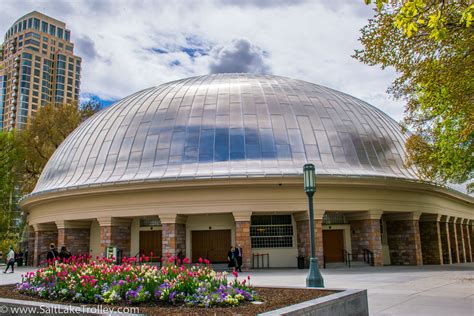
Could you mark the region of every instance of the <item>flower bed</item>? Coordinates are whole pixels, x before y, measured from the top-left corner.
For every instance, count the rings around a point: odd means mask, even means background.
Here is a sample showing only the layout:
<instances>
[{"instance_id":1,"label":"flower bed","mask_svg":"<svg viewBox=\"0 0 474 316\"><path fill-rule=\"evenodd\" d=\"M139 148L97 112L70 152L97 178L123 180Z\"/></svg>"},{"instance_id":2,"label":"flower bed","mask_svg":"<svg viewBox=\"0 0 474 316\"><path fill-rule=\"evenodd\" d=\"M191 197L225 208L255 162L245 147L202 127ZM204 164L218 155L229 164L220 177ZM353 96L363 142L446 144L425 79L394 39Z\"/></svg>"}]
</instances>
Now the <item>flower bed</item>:
<instances>
[{"instance_id":1,"label":"flower bed","mask_svg":"<svg viewBox=\"0 0 474 316\"><path fill-rule=\"evenodd\" d=\"M124 259L121 265L116 265L110 260L104 258L94 261L82 258L73 258L70 262L56 263L22 276L22 280L17 287L20 293L37 296L44 299L52 300L71 301L83 303L102 303L115 304L121 302L127 302L133 304L144 302L161 302L178 305L209 307L216 306L236 306L245 301L252 301L257 298L256 293L249 283L249 278L239 282L237 273L230 277L226 272L215 272L207 261L203 264L191 265L188 260L184 258L182 266L175 257L168 257L161 268L146 264L137 265L134 258Z\"/></svg>"}]
</instances>

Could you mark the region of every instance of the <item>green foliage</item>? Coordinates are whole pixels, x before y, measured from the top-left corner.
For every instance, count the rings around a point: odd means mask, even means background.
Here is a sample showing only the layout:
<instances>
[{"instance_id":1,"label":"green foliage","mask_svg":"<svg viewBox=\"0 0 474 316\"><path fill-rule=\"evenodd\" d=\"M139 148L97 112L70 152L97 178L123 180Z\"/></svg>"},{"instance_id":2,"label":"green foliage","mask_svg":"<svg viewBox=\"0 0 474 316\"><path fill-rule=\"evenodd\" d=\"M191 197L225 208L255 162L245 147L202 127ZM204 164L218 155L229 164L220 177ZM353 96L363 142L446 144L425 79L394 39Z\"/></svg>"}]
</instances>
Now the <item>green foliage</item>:
<instances>
[{"instance_id":1,"label":"green foliage","mask_svg":"<svg viewBox=\"0 0 474 316\"><path fill-rule=\"evenodd\" d=\"M473 52L474 34L472 25L474 6L467 1L435 1L421 0L391 1L377 0L376 14L362 30L361 42L365 48L356 51L355 58L369 65L379 65L383 68L393 67L399 75L388 90L394 96L407 102L405 113L404 125L413 131L406 144L408 165L417 165L421 177L434 181L462 183L472 178L474 163L473 149L474 129L474 84L473 75L474 65Z\"/></svg>"}]
</instances>

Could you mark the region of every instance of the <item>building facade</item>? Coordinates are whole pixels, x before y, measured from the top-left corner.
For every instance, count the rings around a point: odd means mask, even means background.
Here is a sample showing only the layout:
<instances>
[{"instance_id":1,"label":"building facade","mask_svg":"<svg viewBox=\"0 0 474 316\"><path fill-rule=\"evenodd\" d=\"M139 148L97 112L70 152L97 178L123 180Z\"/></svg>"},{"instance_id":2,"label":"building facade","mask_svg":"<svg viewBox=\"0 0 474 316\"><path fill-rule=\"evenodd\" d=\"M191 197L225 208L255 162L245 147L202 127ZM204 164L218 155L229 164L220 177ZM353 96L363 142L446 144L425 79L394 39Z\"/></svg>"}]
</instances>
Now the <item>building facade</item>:
<instances>
[{"instance_id":1,"label":"building facade","mask_svg":"<svg viewBox=\"0 0 474 316\"><path fill-rule=\"evenodd\" d=\"M64 23L35 11L28 14L17 20L5 33L0 60L0 85L3 89L0 95L0 122L2 129L7 131L14 128L23 129L29 124L31 118L40 106L47 104L58 104L79 101L81 65L81 58L74 55L74 45L70 39L71 34Z\"/></svg>"},{"instance_id":2,"label":"building facade","mask_svg":"<svg viewBox=\"0 0 474 316\"><path fill-rule=\"evenodd\" d=\"M75 254L84 253L101 256L109 245L119 248L124 256L148 256L183 255L195 260L207 258L214 262L224 262L230 245L240 245L244 251L244 266L251 267L264 260L271 267L296 267L298 256L308 259L310 246L307 201L303 188L302 168L306 162L315 163L317 174L317 191L315 195L315 234L319 263L343 262L349 256L354 260L378 265L391 264L398 265L447 264L471 261L474 247L473 224L473 198L462 192L419 180L415 169L404 166L406 136L396 122L378 109L358 99L322 86L283 77L240 74L220 74L183 79L138 92L101 111L86 121L61 144L46 166L33 193L22 199L21 206L28 213L30 261L41 262L50 242L65 245Z\"/></svg>"}]
</instances>

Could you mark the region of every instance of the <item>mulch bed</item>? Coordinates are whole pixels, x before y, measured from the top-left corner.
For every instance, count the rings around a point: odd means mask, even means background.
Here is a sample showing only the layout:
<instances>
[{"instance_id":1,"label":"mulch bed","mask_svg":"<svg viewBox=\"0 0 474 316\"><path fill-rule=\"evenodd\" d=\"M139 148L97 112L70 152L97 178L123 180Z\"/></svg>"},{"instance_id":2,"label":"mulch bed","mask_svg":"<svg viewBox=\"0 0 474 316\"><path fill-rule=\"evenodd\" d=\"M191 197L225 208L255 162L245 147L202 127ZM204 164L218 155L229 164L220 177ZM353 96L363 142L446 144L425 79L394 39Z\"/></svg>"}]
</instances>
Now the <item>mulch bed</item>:
<instances>
[{"instance_id":1,"label":"mulch bed","mask_svg":"<svg viewBox=\"0 0 474 316\"><path fill-rule=\"evenodd\" d=\"M271 288L254 287L263 303L258 305L250 303L244 303L236 307L197 308L175 306L157 303L145 303L137 305L141 313L149 315L157 314L162 315L232 315L254 315L310 300L320 297L335 293L334 291L323 291L311 289L272 288ZM22 294L17 291L15 285L5 285L0 287L0 297L14 299L51 303L77 305L80 306L85 304L80 304L68 302L43 300L37 297ZM113 306L131 306L128 304L124 303ZM99 304L91 304L91 306L96 306Z\"/></svg>"}]
</instances>

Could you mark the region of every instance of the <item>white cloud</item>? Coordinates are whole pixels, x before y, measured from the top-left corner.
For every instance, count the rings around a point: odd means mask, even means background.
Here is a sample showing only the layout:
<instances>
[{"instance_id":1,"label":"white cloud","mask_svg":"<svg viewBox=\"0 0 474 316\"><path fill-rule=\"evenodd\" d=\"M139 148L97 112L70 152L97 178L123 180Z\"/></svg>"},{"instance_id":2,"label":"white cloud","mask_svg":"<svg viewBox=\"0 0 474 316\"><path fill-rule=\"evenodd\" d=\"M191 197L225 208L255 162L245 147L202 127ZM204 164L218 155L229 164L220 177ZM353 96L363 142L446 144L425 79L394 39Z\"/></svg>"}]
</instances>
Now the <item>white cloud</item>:
<instances>
[{"instance_id":1,"label":"white cloud","mask_svg":"<svg viewBox=\"0 0 474 316\"><path fill-rule=\"evenodd\" d=\"M231 50L233 40L245 38L249 41L248 54L258 59L253 68L262 66L261 71L304 80L324 85L358 97L380 108L399 121L403 114L403 104L390 99L385 91L395 77L394 72L364 65L350 57L358 46L359 30L371 15L371 9L358 0L354 3L340 0L334 1L260 1L246 0L239 6L228 0L186 1L108 1L104 0L64 1L2 0L2 18L0 22L0 30L5 31L19 17L33 10L37 10L65 22L72 33L72 40L84 59L81 90L87 94L97 95L102 98L120 98L142 89L176 79L209 73L209 68L223 66Z\"/></svg>"}]
</instances>

